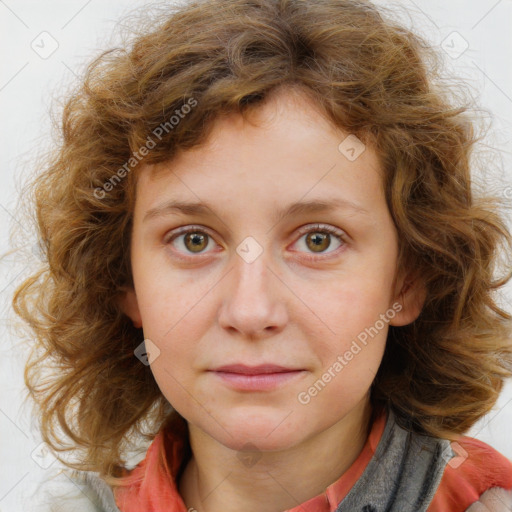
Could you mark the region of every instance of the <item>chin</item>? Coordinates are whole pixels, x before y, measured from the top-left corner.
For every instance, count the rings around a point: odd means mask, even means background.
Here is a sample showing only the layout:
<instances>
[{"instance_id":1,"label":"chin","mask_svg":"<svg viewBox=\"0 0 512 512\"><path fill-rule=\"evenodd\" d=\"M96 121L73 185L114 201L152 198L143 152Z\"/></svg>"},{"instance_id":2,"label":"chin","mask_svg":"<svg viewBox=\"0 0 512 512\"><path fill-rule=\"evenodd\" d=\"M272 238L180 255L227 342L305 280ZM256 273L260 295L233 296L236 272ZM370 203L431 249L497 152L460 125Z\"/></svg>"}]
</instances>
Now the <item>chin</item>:
<instances>
[{"instance_id":1,"label":"chin","mask_svg":"<svg viewBox=\"0 0 512 512\"><path fill-rule=\"evenodd\" d=\"M307 433L304 422L297 422L293 412L282 409L276 410L248 411L246 407L236 412L232 411L223 416L217 415L216 418L220 425L216 422L207 420L203 425L196 425L225 446L235 451L244 451L248 449L248 445L254 445L259 451L277 451L287 449L301 442Z\"/></svg>"}]
</instances>

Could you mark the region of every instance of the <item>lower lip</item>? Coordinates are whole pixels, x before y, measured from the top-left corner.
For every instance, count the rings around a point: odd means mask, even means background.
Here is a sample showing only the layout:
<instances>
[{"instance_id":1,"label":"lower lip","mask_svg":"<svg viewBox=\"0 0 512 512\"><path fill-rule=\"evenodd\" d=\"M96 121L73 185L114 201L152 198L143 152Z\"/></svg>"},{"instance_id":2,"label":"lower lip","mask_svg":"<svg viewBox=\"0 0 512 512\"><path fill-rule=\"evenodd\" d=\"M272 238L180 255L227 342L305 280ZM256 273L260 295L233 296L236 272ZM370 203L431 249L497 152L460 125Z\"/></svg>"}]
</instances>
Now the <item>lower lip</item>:
<instances>
[{"instance_id":1,"label":"lower lip","mask_svg":"<svg viewBox=\"0 0 512 512\"><path fill-rule=\"evenodd\" d=\"M259 374L253 375L216 371L212 372L217 376L225 383L236 390L255 391L265 391L274 389L285 384L298 377L303 375L305 371L300 370L296 371Z\"/></svg>"}]
</instances>

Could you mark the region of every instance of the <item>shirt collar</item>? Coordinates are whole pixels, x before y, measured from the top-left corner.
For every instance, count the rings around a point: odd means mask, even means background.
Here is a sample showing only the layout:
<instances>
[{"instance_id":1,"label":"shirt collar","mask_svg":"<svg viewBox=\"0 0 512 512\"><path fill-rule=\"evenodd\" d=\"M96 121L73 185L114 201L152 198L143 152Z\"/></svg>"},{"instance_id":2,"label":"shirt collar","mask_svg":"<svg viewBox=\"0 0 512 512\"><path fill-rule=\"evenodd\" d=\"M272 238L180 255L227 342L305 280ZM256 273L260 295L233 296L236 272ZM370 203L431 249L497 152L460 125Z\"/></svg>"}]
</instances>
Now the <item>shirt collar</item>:
<instances>
[{"instance_id":1,"label":"shirt collar","mask_svg":"<svg viewBox=\"0 0 512 512\"><path fill-rule=\"evenodd\" d=\"M115 489L116 504L122 512L179 512L187 512L187 508L178 491L177 482L191 454L188 439L188 429L186 421L174 411L170 418L160 430L149 447L144 460L132 470L126 473L125 485ZM286 512L335 512L338 505L345 497L364 471L375 452L385 427L388 415L387 410L383 408L377 411L368 437L358 457L346 471L322 493Z\"/></svg>"}]
</instances>

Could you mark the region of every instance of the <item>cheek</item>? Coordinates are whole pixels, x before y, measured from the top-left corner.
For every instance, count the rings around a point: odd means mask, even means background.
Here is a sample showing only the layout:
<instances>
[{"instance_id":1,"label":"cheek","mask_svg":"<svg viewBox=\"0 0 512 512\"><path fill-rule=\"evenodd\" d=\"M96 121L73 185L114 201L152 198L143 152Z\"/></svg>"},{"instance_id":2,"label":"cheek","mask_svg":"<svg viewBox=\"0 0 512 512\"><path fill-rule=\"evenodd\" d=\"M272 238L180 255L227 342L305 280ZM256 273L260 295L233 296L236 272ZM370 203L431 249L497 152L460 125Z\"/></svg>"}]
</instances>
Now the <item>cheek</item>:
<instances>
[{"instance_id":1,"label":"cheek","mask_svg":"<svg viewBox=\"0 0 512 512\"><path fill-rule=\"evenodd\" d=\"M138 294L139 303L143 325L144 336L154 342L160 351L160 355L151 366L153 373L159 384L163 384L163 391L176 386L175 379L184 384L192 378L199 354L207 348L202 345L205 338L205 333L215 320L215 310L212 306L211 297L208 292L212 286L209 282L204 285L176 279L157 279L148 275Z\"/></svg>"},{"instance_id":2,"label":"cheek","mask_svg":"<svg viewBox=\"0 0 512 512\"><path fill-rule=\"evenodd\" d=\"M338 340L337 344L340 349L350 340L357 337L361 332L375 324L384 315L390 310L390 279L384 279L380 281L372 276L366 277L354 275L332 280L331 284L315 291L311 288L307 295L306 304L321 322L322 330L332 346L332 340ZM319 336L312 331L311 334L315 337ZM379 330L383 329L379 322ZM315 326L319 324L318 319Z\"/></svg>"},{"instance_id":3,"label":"cheek","mask_svg":"<svg viewBox=\"0 0 512 512\"><path fill-rule=\"evenodd\" d=\"M151 370L159 388L167 400L181 413L186 412L193 402L196 392L194 385L196 376L195 365L197 358L198 347L196 341L201 335L195 333L193 322L187 323L184 319L168 332L170 327L163 325L164 329L160 329L161 337L157 342L160 352L159 356L151 364ZM153 325L152 329L155 333L159 326Z\"/></svg>"},{"instance_id":4,"label":"cheek","mask_svg":"<svg viewBox=\"0 0 512 512\"><path fill-rule=\"evenodd\" d=\"M152 335L158 338L167 338L180 329L184 323L189 329L197 324L197 320L201 317L199 313L210 289L214 283L209 280L203 280L198 278L194 280L189 278L187 273L178 271L158 272L149 272L145 269L138 276L137 296L141 315L146 334ZM148 264L149 269L155 267Z\"/></svg>"},{"instance_id":5,"label":"cheek","mask_svg":"<svg viewBox=\"0 0 512 512\"><path fill-rule=\"evenodd\" d=\"M323 421L329 423L357 404L367 393L380 366L385 349L389 322L381 319L381 312L385 317L388 310L379 308L380 303L374 303L370 309L368 302L363 303L367 310L358 308L358 304L353 301L347 301L346 305L350 307L337 315L332 310L330 327L335 334L330 331L322 336L318 333L309 339L316 340L314 350L318 365L297 396L299 404L313 404L308 409L322 411Z\"/></svg>"},{"instance_id":6,"label":"cheek","mask_svg":"<svg viewBox=\"0 0 512 512\"><path fill-rule=\"evenodd\" d=\"M360 278L342 280L315 297L312 309L317 308L323 321L322 328L316 331L311 329L308 336L312 343L311 347L319 364L302 390L302 404L310 400L315 402L317 406L328 411L333 418L348 407L355 406L366 394L380 366L385 348L389 323L393 316L389 306L389 298L383 282L376 282L376 279L366 279Z\"/></svg>"}]
</instances>

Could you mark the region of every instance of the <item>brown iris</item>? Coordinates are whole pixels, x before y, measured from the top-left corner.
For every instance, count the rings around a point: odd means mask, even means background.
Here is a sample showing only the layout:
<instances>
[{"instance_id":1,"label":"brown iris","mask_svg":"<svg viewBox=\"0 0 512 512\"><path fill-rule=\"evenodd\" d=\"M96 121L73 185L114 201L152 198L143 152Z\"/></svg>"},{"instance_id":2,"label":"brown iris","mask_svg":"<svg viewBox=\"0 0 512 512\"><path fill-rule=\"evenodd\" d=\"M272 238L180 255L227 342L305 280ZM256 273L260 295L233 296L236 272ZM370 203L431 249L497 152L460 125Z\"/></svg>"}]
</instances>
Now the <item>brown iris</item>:
<instances>
[{"instance_id":1,"label":"brown iris","mask_svg":"<svg viewBox=\"0 0 512 512\"><path fill-rule=\"evenodd\" d=\"M207 239L207 235L196 232L192 232L185 235L184 243L187 248L193 252L199 252L203 250L208 244ZM190 246L189 244L190 241Z\"/></svg>"},{"instance_id":2,"label":"brown iris","mask_svg":"<svg viewBox=\"0 0 512 512\"><path fill-rule=\"evenodd\" d=\"M318 232L317 231L308 234L306 238L306 243L310 249L316 252L321 252L326 249L330 246L330 234Z\"/></svg>"}]
</instances>

